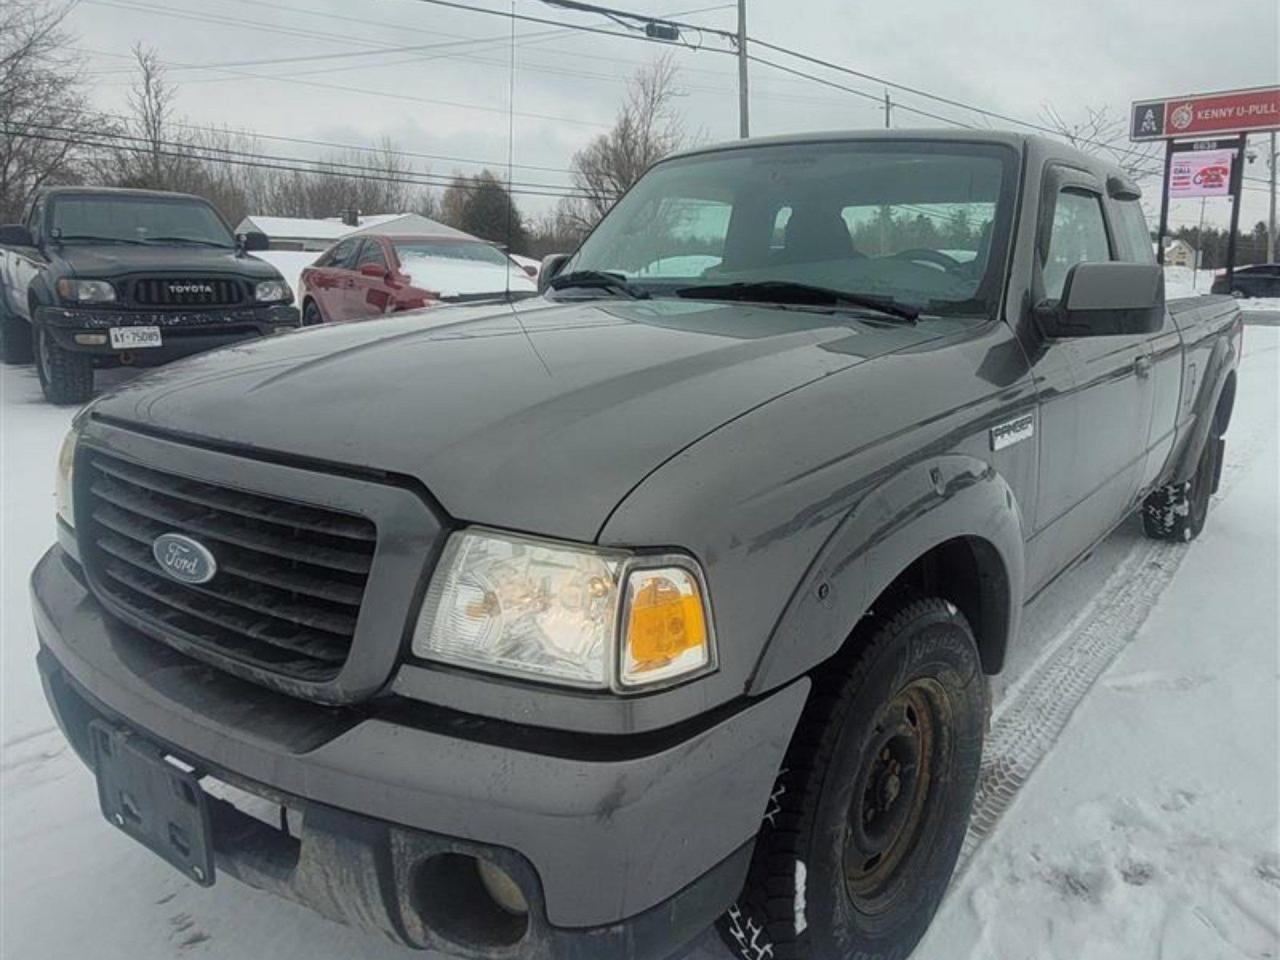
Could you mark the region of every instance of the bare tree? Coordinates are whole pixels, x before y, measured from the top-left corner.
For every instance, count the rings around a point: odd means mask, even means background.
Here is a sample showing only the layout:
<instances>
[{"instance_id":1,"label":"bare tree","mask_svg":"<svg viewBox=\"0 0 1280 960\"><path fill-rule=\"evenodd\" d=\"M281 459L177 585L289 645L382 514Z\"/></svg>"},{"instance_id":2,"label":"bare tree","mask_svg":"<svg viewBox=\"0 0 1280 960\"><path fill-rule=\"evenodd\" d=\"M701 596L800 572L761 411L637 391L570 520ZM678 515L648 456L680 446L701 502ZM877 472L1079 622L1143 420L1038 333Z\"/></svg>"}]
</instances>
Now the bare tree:
<instances>
[{"instance_id":1,"label":"bare tree","mask_svg":"<svg viewBox=\"0 0 1280 960\"><path fill-rule=\"evenodd\" d=\"M134 121L148 151L144 158L151 187L165 190L169 164L166 157L166 142L170 129L176 91L166 80L165 69L155 49L135 44L132 51L138 66L138 76L129 94L129 103L135 117Z\"/></svg>"},{"instance_id":2,"label":"bare tree","mask_svg":"<svg viewBox=\"0 0 1280 960\"><path fill-rule=\"evenodd\" d=\"M3 0L0 4L0 222L17 220L29 195L42 185L75 181L84 172L84 140L101 128L101 118L94 114L83 91L83 75L68 49L71 39L63 25L72 3L51 4L45 0Z\"/></svg>"},{"instance_id":3,"label":"bare tree","mask_svg":"<svg viewBox=\"0 0 1280 960\"><path fill-rule=\"evenodd\" d=\"M629 84L627 94L612 128L594 139L574 156L571 166L571 181L583 197L564 200L558 213L561 225L570 225L583 234L595 225L623 193L633 185L651 164L683 146L687 139L680 113L676 110L676 102L681 95L677 88L677 69L669 54L638 70Z\"/></svg>"},{"instance_id":4,"label":"bare tree","mask_svg":"<svg viewBox=\"0 0 1280 960\"><path fill-rule=\"evenodd\" d=\"M1041 123L1053 129L1062 139L1083 152L1104 157L1118 165L1134 178L1150 175L1154 163L1158 166L1156 147L1150 143L1131 143L1128 139L1128 124L1125 118L1113 115L1107 106L1095 107L1086 105L1084 116L1075 122L1067 121L1055 106L1047 103L1041 110Z\"/></svg>"}]
</instances>

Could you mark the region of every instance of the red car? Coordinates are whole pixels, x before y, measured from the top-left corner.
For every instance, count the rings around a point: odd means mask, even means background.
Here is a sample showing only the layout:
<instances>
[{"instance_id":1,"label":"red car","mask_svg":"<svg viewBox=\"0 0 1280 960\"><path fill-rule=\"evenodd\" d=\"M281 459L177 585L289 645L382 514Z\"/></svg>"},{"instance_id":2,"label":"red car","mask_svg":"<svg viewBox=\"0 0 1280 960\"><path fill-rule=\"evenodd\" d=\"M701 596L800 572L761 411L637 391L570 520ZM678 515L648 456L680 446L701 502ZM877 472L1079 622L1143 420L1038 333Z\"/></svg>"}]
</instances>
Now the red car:
<instances>
[{"instance_id":1,"label":"red car","mask_svg":"<svg viewBox=\"0 0 1280 960\"><path fill-rule=\"evenodd\" d=\"M483 241L449 237L415 236L361 236L346 238L327 250L313 265L304 269L300 277L303 325L359 319L431 306L444 302L460 302L533 296L538 288L527 272L499 249Z\"/></svg>"}]
</instances>

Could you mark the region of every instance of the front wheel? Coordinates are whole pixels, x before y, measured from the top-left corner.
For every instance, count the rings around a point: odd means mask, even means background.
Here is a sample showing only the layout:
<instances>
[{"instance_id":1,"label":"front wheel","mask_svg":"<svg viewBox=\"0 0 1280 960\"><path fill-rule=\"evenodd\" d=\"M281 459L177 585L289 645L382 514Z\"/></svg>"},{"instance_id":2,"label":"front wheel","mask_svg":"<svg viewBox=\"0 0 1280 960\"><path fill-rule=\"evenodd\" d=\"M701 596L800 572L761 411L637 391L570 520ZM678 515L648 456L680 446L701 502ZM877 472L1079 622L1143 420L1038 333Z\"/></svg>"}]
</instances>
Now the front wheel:
<instances>
[{"instance_id":1,"label":"front wheel","mask_svg":"<svg viewBox=\"0 0 1280 960\"><path fill-rule=\"evenodd\" d=\"M988 707L987 687L972 632L963 615L950 602L937 598L911 601L860 629L843 654L813 673L814 690L795 735L760 832L743 894L718 926L733 954L746 960L843 960L906 957L924 934L950 880L964 838L979 771Z\"/></svg>"},{"instance_id":2,"label":"front wheel","mask_svg":"<svg viewBox=\"0 0 1280 960\"><path fill-rule=\"evenodd\" d=\"M35 331L35 358L38 377L46 399L53 404L81 404L91 399L93 392L93 368L91 358L87 355L69 351L59 346L45 328L37 327Z\"/></svg>"}]
</instances>

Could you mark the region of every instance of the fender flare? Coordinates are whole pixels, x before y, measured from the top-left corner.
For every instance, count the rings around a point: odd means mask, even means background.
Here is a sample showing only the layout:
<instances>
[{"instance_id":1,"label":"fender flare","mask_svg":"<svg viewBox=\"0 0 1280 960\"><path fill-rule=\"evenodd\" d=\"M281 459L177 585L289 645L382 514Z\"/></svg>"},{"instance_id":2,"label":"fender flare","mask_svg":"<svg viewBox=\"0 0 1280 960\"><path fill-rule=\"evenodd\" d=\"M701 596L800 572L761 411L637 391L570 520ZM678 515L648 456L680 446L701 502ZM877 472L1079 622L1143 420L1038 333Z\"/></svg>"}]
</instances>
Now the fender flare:
<instances>
[{"instance_id":1,"label":"fender flare","mask_svg":"<svg viewBox=\"0 0 1280 960\"><path fill-rule=\"evenodd\" d=\"M1184 483L1195 473L1201 452L1215 422L1218 403L1235 368L1234 337L1219 337L1213 348L1194 408L1194 420L1185 440L1173 460L1173 466L1166 483Z\"/></svg>"},{"instance_id":2,"label":"fender flare","mask_svg":"<svg viewBox=\"0 0 1280 960\"><path fill-rule=\"evenodd\" d=\"M940 545L963 537L981 545L985 554L1002 567L1003 583L993 585L1003 592L1002 622L991 625L991 637L979 638L986 672L999 672L1009 640L1017 635L1025 577L1023 527L1018 503L1008 483L990 464L967 455L945 455L912 465L872 489L845 517L808 569L776 625L749 681L748 692L753 695L772 689L808 671L836 653L877 597L919 558Z\"/></svg>"}]
</instances>

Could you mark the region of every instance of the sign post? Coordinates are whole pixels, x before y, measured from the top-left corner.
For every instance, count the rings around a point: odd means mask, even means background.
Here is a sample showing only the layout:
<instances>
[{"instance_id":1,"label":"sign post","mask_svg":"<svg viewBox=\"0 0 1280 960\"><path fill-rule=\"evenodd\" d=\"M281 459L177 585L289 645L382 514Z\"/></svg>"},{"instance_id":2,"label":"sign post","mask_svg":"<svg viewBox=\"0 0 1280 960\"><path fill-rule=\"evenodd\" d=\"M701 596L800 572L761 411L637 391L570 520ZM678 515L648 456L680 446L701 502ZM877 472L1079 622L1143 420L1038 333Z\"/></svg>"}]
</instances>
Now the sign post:
<instances>
[{"instance_id":1,"label":"sign post","mask_svg":"<svg viewBox=\"0 0 1280 960\"><path fill-rule=\"evenodd\" d=\"M1133 102L1131 113L1130 140L1137 141L1165 140L1166 144L1157 255L1158 262L1164 264L1164 241L1168 228L1169 200L1182 197L1229 196L1232 201L1226 268L1229 289L1233 280L1247 137L1248 133L1280 130L1280 86Z\"/></svg>"}]
</instances>

